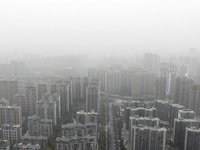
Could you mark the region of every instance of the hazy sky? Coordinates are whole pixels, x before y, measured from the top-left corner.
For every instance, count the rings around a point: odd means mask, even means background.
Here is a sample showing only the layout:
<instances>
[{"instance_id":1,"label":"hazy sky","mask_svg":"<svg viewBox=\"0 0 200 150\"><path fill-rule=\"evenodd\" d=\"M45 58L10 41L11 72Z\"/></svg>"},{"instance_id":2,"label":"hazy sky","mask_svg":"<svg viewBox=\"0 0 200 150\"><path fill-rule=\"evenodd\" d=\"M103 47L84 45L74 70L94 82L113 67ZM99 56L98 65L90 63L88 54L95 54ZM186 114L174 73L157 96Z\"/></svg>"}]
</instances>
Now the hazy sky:
<instances>
[{"instance_id":1,"label":"hazy sky","mask_svg":"<svg viewBox=\"0 0 200 150\"><path fill-rule=\"evenodd\" d=\"M170 52L179 51L185 51L192 47L200 49L200 0L119 0L33 0L0 0L0 53L17 52L29 52L35 54L55 55L70 54L98 54L131 55L135 52L144 51L160 52L165 51Z\"/></svg>"}]
</instances>

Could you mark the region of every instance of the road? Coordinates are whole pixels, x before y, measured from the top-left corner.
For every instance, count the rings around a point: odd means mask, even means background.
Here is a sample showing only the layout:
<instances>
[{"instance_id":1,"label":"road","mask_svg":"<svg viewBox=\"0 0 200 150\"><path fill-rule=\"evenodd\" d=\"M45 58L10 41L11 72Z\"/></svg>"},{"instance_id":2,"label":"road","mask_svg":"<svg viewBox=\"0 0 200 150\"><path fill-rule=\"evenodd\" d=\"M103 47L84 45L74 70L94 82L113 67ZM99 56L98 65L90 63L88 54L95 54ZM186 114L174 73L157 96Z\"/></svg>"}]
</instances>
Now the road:
<instances>
[{"instance_id":1,"label":"road","mask_svg":"<svg viewBox=\"0 0 200 150\"><path fill-rule=\"evenodd\" d=\"M113 110L113 106L110 102L109 107L108 112L109 110L108 114L109 120L108 124L109 132L109 150L117 150L116 143L116 137L114 129L114 125Z\"/></svg>"}]
</instances>

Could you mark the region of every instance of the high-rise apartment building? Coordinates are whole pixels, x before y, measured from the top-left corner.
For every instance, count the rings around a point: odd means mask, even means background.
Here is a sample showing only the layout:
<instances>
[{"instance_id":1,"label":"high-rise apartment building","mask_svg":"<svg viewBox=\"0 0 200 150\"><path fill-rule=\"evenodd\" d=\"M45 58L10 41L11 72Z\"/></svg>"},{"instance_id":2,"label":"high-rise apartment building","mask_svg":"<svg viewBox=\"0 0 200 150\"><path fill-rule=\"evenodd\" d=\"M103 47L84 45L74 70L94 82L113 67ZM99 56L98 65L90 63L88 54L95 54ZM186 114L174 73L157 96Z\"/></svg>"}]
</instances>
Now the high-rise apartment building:
<instances>
[{"instance_id":1,"label":"high-rise apartment building","mask_svg":"<svg viewBox=\"0 0 200 150\"><path fill-rule=\"evenodd\" d=\"M48 138L52 135L53 131L53 127L52 120L50 119L40 119L40 117L36 115L32 116L29 116L28 119L28 134L31 136L39 136L48 137Z\"/></svg>"},{"instance_id":2,"label":"high-rise apartment building","mask_svg":"<svg viewBox=\"0 0 200 150\"><path fill-rule=\"evenodd\" d=\"M129 142L130 143L129 150L165 150L166 148L166 132L167 132L166 128L161 128L153 127L155 128L150 127L134 126L131 128Z\"/></svg>"},{"instance_id":3,"label":"high-rise apartment building","mask_svg":"<svg viewBox=\"0 0 200 150\"><path fill-rule=\"evenodd\" d=\"M186 128L185 138L184 145L184 150L198 150L200 146L200 137L199 139L200 135L200 129L198 128Z\"/></svg>"},{"instance_id":4,"label":"high-rise apartment building","mask_svg":"<svg viewBox=\"0 0 200 150\"><path fill-rule=\"evenodd\" d=\"M87 78L74 78L72 79L73 83L72 87L73 95L73 101L78 102L78 101L85 102L86 100L86 88L88 85L89 79Z\"/></svg>"},{"instance_id":5,"label":"high-rise apartment building","mask_svg":"<svg viewBox=\"0 0 200 150\"><path fill-rule=\"evenodd\" d=\"M36 114L36 103L38 100L38 90L36 85L26 85L25 90L26 106L26 115L31 115Z\"/></svg>"},{"instance_id":6,"label":"high-rise apartment building","mask_svg":"<svg viewBox=\"0 0 200 150\"><path fill-rule=\"evenodd\" d=\"M46 149L48 145L48 137L40 136L35 136L25 135L21 137L22 144L26 145L29 144L33 145L37 145L37 144L41 146L41 149Z\"/></svg>"},{"instance_id":7,"label":"high-rise apartment building","mask_svg":"<svg viewBox=\"0 0 200 150\"><path fill-rule=\"evenodd\" d=\"M60 99L61 113L61 117L65 117L68 112L70 109L70 84L63 82L59 82L61 83L56 83L52 85L51 86L51 94L55 94L56 93L60 95Z\"/></svg>"},{"instance_id":8,"label":"high-rise apartment building","mask_svg":"<svg viewBox=\"0 0 200 150\"><path fill-rule=\"evenodd\" d=\"M26 116L26 102L25 95L17 94L15 96L15 102L17 106L21 106L22 112L22 116Z\"/></svg>"},{"instance_id":9,"label":"high-rise apartment building","mask_svg":"<svg viewBox=\"0 0 200 150\"><path fill-rule=\"evenodd\" d=\"M88 135L90 136L74 137L70 138L64 137L57 137L56 140L56 150L66 150L70 149L83 150L96 150L97 148L97 140L96 136L92 136Z\"/></svg>"},{"instance_id":10,"label":"high-rise apartment building","mask_svg":"<svg viewBox=\"0 0 200 150\"><path fill-rule=\"evenodd\" d=\"M12 79L1 79L0 82L0 99L3 98L7 99L8 101L9 99L9 103L10 105L15 104L14 99L14 95L18 93L18 80Z\"/></svg>"},{"instance_id":11,"label":"high-rise apartment building","mask_svg":"<svg viewBox=\"0 0 200 150\"><path fill-rule=\"evenodd\" d=\"M144 64L145 68L152 72L152 74L153 72L155 76L158 76L159 74L160 64L160 60L159 55L150 53L145 53L144 56Z\"/></svg>"},{"instance_id":12,"label":"high-rise apartment building","mask_svg":"<svg viewBox=\"0 0 200 150\"><path fill-rule=\"evenodd\" d=\"M2 126L0 130L0 132L2 139L8 140L11 144L18 143L21 139L22 134L22 130L21 125L15 125L6 124L2 125Z\"/></svg>"},{"instance_id":13,"label":"high-rise apartment building","mask_svg":"<svg viewBox=\"0 0 200 150\"><path fill-rule=\"evenodd\" d=\"M155 107L157 111L157 117L159 118L163 121L169 121L169 113L170 103L168 101L162 100L156 100L155 103Z\"/></svg>"},{"instance_id":14,"label":"high-rise apartment building","mask_svg":"<svg viewBox=\"0 0 200 150\"><path fill-rule=\"evenodd\" d=\"M17 106L0 106L0 126L4 124L22 124L22 116L21 107Z\"/></svg>"},{"instance_id":15,"label":"high-rise apartment building","mask_svg":"<svg viewBox=\"0 0 200 150\"><path fill-rule=\"evenodd\" d=\"M195 111L196 115L200 115L200 108L199 110L200 106L200 84L192 84L191 86L190 84L189 99L189 108Z\"/></svg>"},{"instance_id":16,"label":"high-rise apartment building","mask_svg":"<svg viewBox=\"0 0 200 150\"><path fill-rule=\"evenodd\" d=\"M138 107L140 108L131 108L130 112L130 116L134 116L132 117L136 116L143 117L148 117L155 118L157 114L156 109L154 108L142 108Z\"/></svg>"},{"instance_id":17,"label":"high-rise apartment building","mask_svg":"<svg viewBox=\"0 0 200 150\"><path fill-rule=\"evenodd\" d=\"M47 83L39 83L38 85L37 83L38 95L38 100L42 100L43 99L42 95L43 97L43 94L47 93L47 89L48 87Z\"/></svg>"},{"instance_id":18,"label":"high-rise apartment building","mask_svg":"<svg viewBox=\"0 0 200 150\"><path fill-rule=\"evenodd\" d=\"M0 105L3 106L9 106L9 100L6 100L5 98L1 98L3 99L0 99Z\"/></svg>"},{"instance_id":19,"label":"high-rise apartment building","mask_svg":"<svg viewBox=\"0 0 200 150\"><path fill-rule=\"evenodd\" d=\"M56 116L57 120L59 118L61 118L61 110L60 95L57 93L51 94L47 94L47 93L43 95L43 100L49 102L53 102L51 101L56 102Z\"/></svg>"},{"instance_id":20,"label":"high-rise apartment building","mask_svg":"<svg viewBox=\"0 0 200 150\"><path fill-rule=\"evenodd\" d=\"M169 123L172 127L174 124L174 119L177 119L178 117L178 111L183 109L186 108L182 105L176 104L170 104L169 109Z\"/></svg>"},{"instance_id":21,"label":"high-rise apartment building","mask_svg":"<svg viewBox=\"0 0 200 150\"><path fill-rule=\"evenodd\" d=\"M172 138L174 146L181 147L179 148L184 148L185 135L186 131L186 127L190 128L193 127L197 127L195 128L199 127L200 123L199 120L193 119L174 119L174 127L173 132L174 130L173 134L173 138Z\"/></svg>"},{"instance_id":22,"label":"high-rise apartment building","mask_svg":"<svg viewBox=\"0 0 200 150\"><path fill-rule=\"evenodd\" d=\"M82 109L80 112L79 110L76 114L76 122L81 124L92 123L98 123L98 113L94 112L84 112Z\"/></svg>"},{"instance_id":23,"label":"high-rise apartment building","mask_svg":"<svg viewBox=\"0 0 200 150\"><path fill-rule=\"evenodd\" d=\"M177 77L176 79L175 94L175 103L183 105L187 108L189 107L189 95L190 85L194 83L194 81L186 77Z\"/></svg>"},{"instance_id":24,"label":"high-rise apartment building","mask_svg":"<svg viewBox=\"0 0 200 150\"><path fill-rule=\"evenodd\" d=\"M174 98L175 90L175 84L176 76L177 68L174 64L170 63L162 63L160 69L161 73L161 77L165 78L166 80L166 95L168 99L172 99Z\"/></svg>"},{"instance_id":25,"label":"high-rise apartment building","mask_svg":"<svg viewBox=\"0 0 200 150\"><path fill-rule=\"evenodd\" d=\"M97 134L97 124L95 123L80 124L74 123L68 123L70 124L65 124L61 126L62 130L62 136L70 138L75 136L79 136L79 137L87 135L96 136Z\"/></svg>"},{"instance_id":26,"label":"high-rise apartment building","mask_svg":"<svg viewBox=\"0 0 200 150\"><path fill-rule=\"evenodd\" d=\"M166 98L166 78L160 77L156 79L155 82L155 87L156 85L155 90L156 90L155 93L155 98L159 100L165 100Z\"/></svg>"},{"instance_id":27,"label":"high-rise apartment building","mask_svg":"<svg viewBox=\"0 0 200 150\"><path fill-rule=\"evenodd\" d=\"M178 111L178 119L182 119L180 118L185 119L195 119L196 117L196 115L194 111L190 109L182 109Z\"/></svg>"},{"instance_id":28,"label":"high-rise apartment building","mask_svg":"<svg viewBox=\"0 0 200 150\"><path fill-rule=\"evenodd\" d=\"M89 82L88 86L86 88L86 110L87 112L91 112L93 109L93 111L98 113L99 112L100 102L100 86L98 81L96 80L92 80L94 81Z\"/></svg>"},{"instance_id":29,"label":"high-rise apartment building","mask_svg":"<svg viewBox=\"0 0 200 150\"><path fill-rule=\"evenodd\" d=\"M144 71L140 71L142 72L137 72L133 73L132 84L132 97L138 99L153 99L155 94L154 92L156 91L154 90L155 84L155 77L152 73Z\"/></svg>"},{"instance_id":30,"label":"high-rise apartment building","mask_svg":"<svg viewBox=\"0 0 200 150\"><path fill-rule=\"evenodd\" d=\"M133 125L134 126L139 126L141 125L151 127L159 127L160 121L160 119L158 118L154 118L144 117L140 117L136 116L134 117L130 117L129 120L130 121L129 125L129 129L131 129Z\"/></svg>"},{"instance_id":31,"label":"high-rise apartment building","mask_svg":"<svg viewBox=\"0 0 200 150\"><path fill-rule=\"evenodd\" d=\"M56 102L52 100L51 101L49 100L50 101L43 100L39 100L41 101L37 101L36 104L36 114L42 118L45 119L52 119L54 125L58 124L57 123L57 116L56 112L57 114L56 107L57 109Z\"/></svg>"}]
</instances>

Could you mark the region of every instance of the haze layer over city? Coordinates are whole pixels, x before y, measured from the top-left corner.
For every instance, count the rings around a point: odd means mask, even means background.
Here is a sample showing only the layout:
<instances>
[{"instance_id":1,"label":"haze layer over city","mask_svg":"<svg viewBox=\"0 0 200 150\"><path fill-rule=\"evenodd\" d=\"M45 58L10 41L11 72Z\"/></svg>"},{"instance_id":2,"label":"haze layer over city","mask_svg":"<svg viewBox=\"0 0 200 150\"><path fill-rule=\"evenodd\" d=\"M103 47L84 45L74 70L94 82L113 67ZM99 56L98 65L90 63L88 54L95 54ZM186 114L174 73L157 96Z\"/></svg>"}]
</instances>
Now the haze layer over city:
<instances>
[{"instance_id":1,"label":"haze layer over city","mask_svg":"<svg viewBox=\"0 0 200 150\"><path fill-rule=\"evenodd\" d=\"M0 150L199 150L200 144L200 63L200 2L196 0L192 1L184 0L169 1L151 0L137 0L133 1L109 0L94 1L90 0L76 0L72 1L58 0L36 0L32 1L22 0L0 1Z\"/></svg>"}]
</instances>

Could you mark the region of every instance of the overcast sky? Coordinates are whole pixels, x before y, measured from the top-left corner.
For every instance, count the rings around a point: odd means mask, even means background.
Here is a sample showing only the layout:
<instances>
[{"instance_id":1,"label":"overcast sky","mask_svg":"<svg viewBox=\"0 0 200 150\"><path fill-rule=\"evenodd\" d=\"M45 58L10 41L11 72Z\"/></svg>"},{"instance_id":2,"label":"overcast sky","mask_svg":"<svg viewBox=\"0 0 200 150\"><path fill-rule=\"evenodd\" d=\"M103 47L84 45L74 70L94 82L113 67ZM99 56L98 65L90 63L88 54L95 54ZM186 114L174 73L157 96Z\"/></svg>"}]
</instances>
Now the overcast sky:
<instances>
[{"instance_id":1,"label":"overcast sky","mask_svg":"<svg viewBox=\"0 0 200 150\"><path fill-rule=\"evenodd\" d=\"M188 50L190 48L200 48L200 0L129 0L70 0L0 0L0 53L14 52L50 55L75 54L80 54L119 55L131 55L135 52L143 52L147 51L156 52L179 52Z\"/></svg>"}]
</instances>

